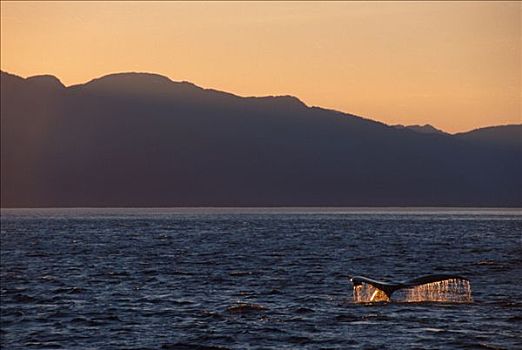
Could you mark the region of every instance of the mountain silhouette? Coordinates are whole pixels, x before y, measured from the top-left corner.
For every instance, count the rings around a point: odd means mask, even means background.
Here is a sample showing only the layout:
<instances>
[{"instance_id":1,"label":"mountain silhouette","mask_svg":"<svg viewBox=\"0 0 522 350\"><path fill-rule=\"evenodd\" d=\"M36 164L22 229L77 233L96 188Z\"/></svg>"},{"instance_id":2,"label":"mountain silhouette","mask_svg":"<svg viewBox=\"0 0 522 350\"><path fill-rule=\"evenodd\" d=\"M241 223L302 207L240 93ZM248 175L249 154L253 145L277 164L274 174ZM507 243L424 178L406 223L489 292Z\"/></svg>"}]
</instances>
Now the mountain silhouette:
<instances>
[{"instance_id":1,"label":"mountain silhouette","mask_svg":"<svg viewBox=\"0 0 522 350\"><path fill-rule=\"evenodd\" d=\"M188 82L176 82L160 75L144 73L113 74L82 84L66 87L54 76L40 76L25 79L2 71L1 79L1 207L82 207L107 206L130 207L193 206L522 206L522 149L520 145L521 125L488 128L460 134L422 133L406 128L398 128L357 116L317 107L309 107L293 96L244 97L200 87Z\"/></svg>"},{"instance_id":2,"label":"mountain silhouette","mask_svg":"<svg viewBox=\"0 0 522 350\"><path fill-rule=\"evenodd\" d=\"M441 130L436 128L429 124L421 125L409 125L405 126L400 124L396 125L394 125L394 127L399 128L407 128L414 131L421 133L432 134L447 134L447 133Z\"/></svg>"},{"instance_id":3,"label":"mountain silhouette","mask_svg":"<svg viewBox=\"0 0 522 350\"><path fill-rule=\"evenodd\" d=\"M522 150L522 125L507 125L481 128L467 132L455 134L455 137L469 141L480 143L487 143L493 145Z\"/></svg>"}]
</instances>

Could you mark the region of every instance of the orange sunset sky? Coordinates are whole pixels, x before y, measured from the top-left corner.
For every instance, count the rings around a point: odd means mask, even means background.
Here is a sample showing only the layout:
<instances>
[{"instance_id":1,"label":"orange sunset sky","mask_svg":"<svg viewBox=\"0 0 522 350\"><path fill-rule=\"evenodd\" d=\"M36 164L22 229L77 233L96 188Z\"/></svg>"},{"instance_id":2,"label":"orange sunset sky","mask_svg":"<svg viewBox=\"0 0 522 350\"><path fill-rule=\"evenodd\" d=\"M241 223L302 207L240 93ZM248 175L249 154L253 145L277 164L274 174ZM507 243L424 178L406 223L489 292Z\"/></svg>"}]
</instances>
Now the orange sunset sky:
<instances>
[{"instance_id":1,"label":"orange sunset sky","mask_svg":"<svg viewBox=\"0 0 522 350\"><path fill-rule=\"evenodd\" d=\"M109 73L127 71L157 72L174 80L188 80L198 85L246 96L291 94L298 97L307 104L340 110L392 124L430 124L452 133L491 125L521 123L521 26L522 2L198 2L17 2L1 1L1 69L25 77L38 74L54 74L66 85L81 83Z\"/></svg>"}]
</instances>

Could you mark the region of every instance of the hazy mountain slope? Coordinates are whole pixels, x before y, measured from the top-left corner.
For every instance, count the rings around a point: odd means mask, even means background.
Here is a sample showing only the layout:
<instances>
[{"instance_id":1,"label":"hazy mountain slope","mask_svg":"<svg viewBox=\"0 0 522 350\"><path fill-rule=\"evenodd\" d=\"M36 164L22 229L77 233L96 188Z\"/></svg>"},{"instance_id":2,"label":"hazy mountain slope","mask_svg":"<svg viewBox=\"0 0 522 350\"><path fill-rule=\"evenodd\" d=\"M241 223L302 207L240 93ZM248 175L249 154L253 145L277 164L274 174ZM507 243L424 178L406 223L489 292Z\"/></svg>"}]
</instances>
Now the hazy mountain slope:
<instances>
[{"instance_id":1,"label":"hazy mountain slope","mask_svg":"<svg viewBox=\"0 0 522 350\"><path fill-rule=\"evenodd\" d=\"M521 205L522 152L516 148L500 148L450 135L422 134L406 129L402 130L348 114L307 106L293 96L245 98L226 93L202 88L186 82L175 82L159 75L135 73L115 74L67 88L48 76L26 79L2 73L1 129L2 135L2 206L297 206L301 205L392 206L420 205L513 206Z\"/></svg>"},{"instance_id":2,"label":"hazy mountain slope","mask_svg":"<svg viewBox=\"0 0 522 350\"><path fill-rule=\"evenodd\" d=\"M455 137L465 140L480 143L486 143L499 146L514 147L522 151L522 123L517 125L507 125L488 127L477 129L463 133L455 134Z\"/></svg>"}]
</instances>

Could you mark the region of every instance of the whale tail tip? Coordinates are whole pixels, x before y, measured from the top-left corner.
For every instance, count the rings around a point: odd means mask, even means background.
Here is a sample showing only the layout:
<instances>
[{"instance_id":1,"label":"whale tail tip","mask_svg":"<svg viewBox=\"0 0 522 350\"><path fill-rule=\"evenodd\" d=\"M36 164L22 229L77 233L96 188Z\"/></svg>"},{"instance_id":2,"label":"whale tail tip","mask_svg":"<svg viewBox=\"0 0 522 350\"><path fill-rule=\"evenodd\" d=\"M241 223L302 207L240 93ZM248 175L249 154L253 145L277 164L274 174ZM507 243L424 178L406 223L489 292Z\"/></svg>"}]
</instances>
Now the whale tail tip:
<instances>
[{"instance_id":1,"label":"whale tail tip","mask_svg":"<svg viewBox=\"0 0 522 350\"><path fill-rule=\"evenodd\" d=\"M468 303L472 302L471 289L470 283L468 279L459 275L438 274L427 275L403 282L393 283L380 281L361 276L350 277L350 279L353 284L353 302L360 303L387 302L392 301L392 293L394 301L409 302L439 302L462 303Z\"/></svg>"}]
</instances>

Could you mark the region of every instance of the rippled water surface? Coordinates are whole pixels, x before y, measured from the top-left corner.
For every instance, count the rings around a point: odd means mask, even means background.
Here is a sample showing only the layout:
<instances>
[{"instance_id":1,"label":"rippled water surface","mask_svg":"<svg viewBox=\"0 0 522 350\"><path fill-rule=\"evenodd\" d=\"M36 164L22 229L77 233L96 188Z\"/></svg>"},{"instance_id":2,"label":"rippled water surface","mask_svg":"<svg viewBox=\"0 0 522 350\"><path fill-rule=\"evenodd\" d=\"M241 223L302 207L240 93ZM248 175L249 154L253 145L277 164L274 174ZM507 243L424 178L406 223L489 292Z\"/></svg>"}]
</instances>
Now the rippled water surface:
<instances>
[{"instance_id":1,"label":"rippled water surface","mask_svg":"<svg viewBox=\"0 0 522 350\"><path fill-rule=\"evenodd\" d=\"M124 349L261 349L432 348L507 349L522 348L522 217L520 210L432 210L292 209L49 209L45 210L1 210L1 345L5 348ZM362 275L379 279L402 280L430 273L458 273L471 279L474 304L407 303L353 304L349 275Z\"/></svg>"}]
</instances>

